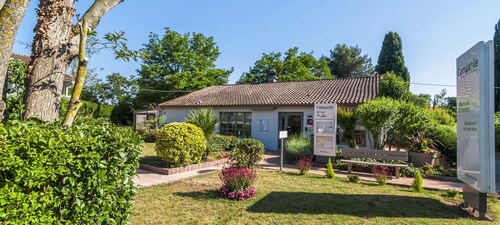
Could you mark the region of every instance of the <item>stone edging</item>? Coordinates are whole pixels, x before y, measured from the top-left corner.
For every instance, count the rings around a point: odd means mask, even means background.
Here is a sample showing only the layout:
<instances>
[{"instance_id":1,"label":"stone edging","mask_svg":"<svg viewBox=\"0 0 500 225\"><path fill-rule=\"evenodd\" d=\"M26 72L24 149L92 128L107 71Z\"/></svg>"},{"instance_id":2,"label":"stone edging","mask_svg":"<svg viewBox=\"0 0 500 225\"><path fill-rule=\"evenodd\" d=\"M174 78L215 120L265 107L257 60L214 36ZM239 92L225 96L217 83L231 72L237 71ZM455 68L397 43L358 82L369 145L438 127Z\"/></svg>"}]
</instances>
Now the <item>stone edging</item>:
<instances>
[{"instance_id":1,"label":"stone edging","mask_svg":"<svg viewBox=\"0 0 500 225\"><path fill-rule=\"evenodd\" d=\"M184 167L168 168L163 168L140 163L139 169L141 169L165 175L170 175L178 173L186 172L199 169L217 166L222 165L228 162L228 158L224 158L218 160L196 164L189 165Z\"/></svg>"},{"instance_id":2,"label":"stone edging","mask_svg":"<svg viewBox=\"0 0 500 225\"><path fill-rule=\"evenodd\" d=\"M445 181L456 182L461 182L457 177L445 176L438 175L434 175L422 174L423 177L429 179Z\"/></svg>"}]
</instances>

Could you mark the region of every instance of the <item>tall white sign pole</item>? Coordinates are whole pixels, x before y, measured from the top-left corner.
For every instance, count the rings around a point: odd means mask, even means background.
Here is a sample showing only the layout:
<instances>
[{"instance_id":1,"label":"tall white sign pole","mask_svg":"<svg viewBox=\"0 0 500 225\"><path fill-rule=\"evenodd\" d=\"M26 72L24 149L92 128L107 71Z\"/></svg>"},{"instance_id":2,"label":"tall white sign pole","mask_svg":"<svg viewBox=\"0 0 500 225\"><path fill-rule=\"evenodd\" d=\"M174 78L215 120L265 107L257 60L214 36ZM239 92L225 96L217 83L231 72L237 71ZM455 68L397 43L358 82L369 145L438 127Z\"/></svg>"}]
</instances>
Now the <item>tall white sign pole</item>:
<instances>
[{"instance_id":1,"label":"tall white sign pole","mask_svg":"<svg viewBox=\"0 0 500 225\"><path fill-rule=\"evenodd\" d=\"M472 206L480 211L481 216L485 216L486 210L486 193L496 193L495 172L494 118L493 71L493 42L479 42L457 59L457 176L464 184L464 204Z\"/></svg>"}]
</instances>

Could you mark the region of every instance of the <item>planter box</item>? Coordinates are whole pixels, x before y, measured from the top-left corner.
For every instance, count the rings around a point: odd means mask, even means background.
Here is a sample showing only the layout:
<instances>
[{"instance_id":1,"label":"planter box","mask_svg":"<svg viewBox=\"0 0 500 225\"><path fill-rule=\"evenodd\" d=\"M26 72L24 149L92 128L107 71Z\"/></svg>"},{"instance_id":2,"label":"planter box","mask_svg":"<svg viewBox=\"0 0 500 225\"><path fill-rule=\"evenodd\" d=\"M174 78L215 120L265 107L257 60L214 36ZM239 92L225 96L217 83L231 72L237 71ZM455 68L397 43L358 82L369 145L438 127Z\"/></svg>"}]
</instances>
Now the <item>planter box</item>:
<instances>
[{"instance_id":1,"label":"planter box","mask_svg":"<svg viewBox=\"0 0 500 225\"><path fill-rule=\"evenodd\" d=\"M184 167L169 168L165 168L157 167L141 163L140 164L139 169L141 169L165 175L170 175L178 173L186 172L198 169L213 167L225 164L228 162L228 158L223 158L225 159L221 159L209 162L205 162L197 164L188 165Z\"/></svg>"},{"instance_id":2,"label":"planter box","mask_svg":"<svg viewBox=\"0 0 500 225\"><path fill-rule=\"evenodd\" d=\"M437 157L437 153L430 154L426 153L409 152L409 155L411 159L411 161L415 167L421 167L426 163L431 164L429 165L434 165L435 160Z\"/></svg>"}]
</instances>

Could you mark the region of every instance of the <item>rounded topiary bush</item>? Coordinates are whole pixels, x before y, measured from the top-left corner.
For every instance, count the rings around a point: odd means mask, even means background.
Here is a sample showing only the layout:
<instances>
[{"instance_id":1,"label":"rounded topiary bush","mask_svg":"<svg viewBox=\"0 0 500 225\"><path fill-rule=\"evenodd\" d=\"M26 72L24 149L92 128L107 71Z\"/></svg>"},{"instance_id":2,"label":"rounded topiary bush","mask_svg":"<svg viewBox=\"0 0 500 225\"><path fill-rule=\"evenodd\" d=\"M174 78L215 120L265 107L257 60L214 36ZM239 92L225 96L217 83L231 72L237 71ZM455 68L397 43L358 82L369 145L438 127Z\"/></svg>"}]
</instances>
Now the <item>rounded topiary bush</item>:
<instances>
[{"instance_id":1,"label":"rounded topiary bush","mask_svg":"<svg viewBox=\"0 0 500 225\"><path fill-rule=\"evenodd\" d=\"M250 138L245 138L240 140L236 147L233 151L231 158L230 159L232 167L243 168L251 168L257 165L259 161L263 159L264 152L265 150L264 146L262 142L256 139Z\"/></svg>"},{"instance_id":2,"label":"rounded topiary bush","mask_svg":"<svg viewBox=\"0 0 500 225\"><path fill-rule=\"evenodd\" d=\"M159 157L174 167L186 165L200 162L206 149L205 137L202 129L192 124L175 122L166 125L157 132L156 137L156 145L155 149Z\"/></svg>"}]
</instances>

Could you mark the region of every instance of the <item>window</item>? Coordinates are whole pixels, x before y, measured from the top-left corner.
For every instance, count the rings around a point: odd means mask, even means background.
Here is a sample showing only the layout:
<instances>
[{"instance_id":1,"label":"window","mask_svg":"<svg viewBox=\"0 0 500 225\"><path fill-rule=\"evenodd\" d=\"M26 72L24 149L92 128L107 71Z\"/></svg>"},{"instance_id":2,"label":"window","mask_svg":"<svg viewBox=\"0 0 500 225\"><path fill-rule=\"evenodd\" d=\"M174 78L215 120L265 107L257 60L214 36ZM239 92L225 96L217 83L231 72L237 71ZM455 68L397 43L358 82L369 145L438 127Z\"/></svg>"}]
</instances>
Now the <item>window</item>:
<instances>
[{"instance_id":1,"label":"window","mask_svg":"<svg viewBox=\"0 0 500 225\"><path fill-rule=\"evenodd\" d=\"M234 136L242 138L243 137L251 137L251 112L220 112L220 134L223 135Z\"/></svg>"}]
</instances>

